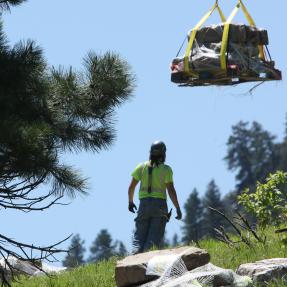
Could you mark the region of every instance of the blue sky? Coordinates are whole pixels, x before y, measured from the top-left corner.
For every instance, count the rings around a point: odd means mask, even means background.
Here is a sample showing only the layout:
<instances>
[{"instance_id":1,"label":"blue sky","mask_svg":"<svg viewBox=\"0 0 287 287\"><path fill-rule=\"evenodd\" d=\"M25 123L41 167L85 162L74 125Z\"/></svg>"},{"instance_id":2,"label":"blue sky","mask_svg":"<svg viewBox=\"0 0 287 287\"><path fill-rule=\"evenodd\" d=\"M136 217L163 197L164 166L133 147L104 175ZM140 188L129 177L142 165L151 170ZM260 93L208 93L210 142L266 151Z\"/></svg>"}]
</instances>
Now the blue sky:
<instances>
[{"instance_id":1,"label":"blue sky","mask_svg":"<svg viewBox=\"0 0 287 287\"><path fill-rule=\"evenodd\" d=\"M156 139L164 140L167 145L167 163L173 168L175 184L181 205L183 205L194 186L203 194L209 181L214 178L223 195L235 186L234 175L228 171L223 159L226 152L226 143L231 131L231 126L241 120L248 121L258 121L268 130L277 136L279 141L283 137L286 108L286 81L266 83L257 88L251 96L247 92L252 85L241 85L236 87L180 88L170 82L169 65L187 33L213 4L213 1L151 1L113 0L99 1L85 0L79 1L31 0L21 6L13 9L10 14L3 15L5 29L11 44L23 39L33 39L44 48L46 57L50 65L67 67L71 65L79 71L82 67L82 59L91 49L97 53L103 53L109 50L117 52L129 62L137 78L137 87L134 94L134 98L119 109L116 118L117 139L109 151L104 151L98 154L83 153L63 155L63 161L72 164L81 171L84 176L89 177L90 195L84 198L78 197L68 206L57 206L45 212L27 214L9 211L1 212L1 233L29 243L46 244L59 240L72 233L80 233L88 248L101 228L107 228L115 239L122 240L130 249L134 216L127 211L127 191L131 172L138 163L147 159L150 145ZM273 57L284 76L286 69L286 41L283 37L283 22L287 5L286 1L276 1L276 5L270 5L270 1L261 0L259 6L257 1L245 1L258 26L269 30L270 48ZM172 237L175 232L179 234L181 223L173 219L167 226L167 237ZM223 10L227 16L237 1L221 1ZM208 23L219 23L219 16L215 14ZM241 11L235 22L246 22Z\"/></svg>"}]
</instances>

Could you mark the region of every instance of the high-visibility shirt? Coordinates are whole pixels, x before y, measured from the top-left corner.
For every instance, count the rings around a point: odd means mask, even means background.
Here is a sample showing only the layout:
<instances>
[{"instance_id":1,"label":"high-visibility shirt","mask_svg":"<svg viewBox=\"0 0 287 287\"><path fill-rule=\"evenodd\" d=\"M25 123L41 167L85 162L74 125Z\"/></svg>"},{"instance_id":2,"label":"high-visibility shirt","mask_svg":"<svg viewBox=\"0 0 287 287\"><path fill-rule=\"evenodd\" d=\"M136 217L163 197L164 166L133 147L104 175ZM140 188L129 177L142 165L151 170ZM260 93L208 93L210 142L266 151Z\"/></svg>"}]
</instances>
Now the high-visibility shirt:
<instances>
[{"instance_id":1,"label":"high-visibility shirt","mask_svg":"<svg viewBox=\"0 0 287 287\"><path fill-rule=\"evenodd\" d=\"M149 198L150 197L154 198L167 199L166 190L166 183L173 183L173 173L171 167L165 164L159 164L158 166L154 166L152 172L152 177L151 192L148 192L149 182L149 172L148 174L149 161L138 164L132 173L132 177L136 180L141 182L140 186L139 195L139 199Z\"/></svg>"}]
</instances>

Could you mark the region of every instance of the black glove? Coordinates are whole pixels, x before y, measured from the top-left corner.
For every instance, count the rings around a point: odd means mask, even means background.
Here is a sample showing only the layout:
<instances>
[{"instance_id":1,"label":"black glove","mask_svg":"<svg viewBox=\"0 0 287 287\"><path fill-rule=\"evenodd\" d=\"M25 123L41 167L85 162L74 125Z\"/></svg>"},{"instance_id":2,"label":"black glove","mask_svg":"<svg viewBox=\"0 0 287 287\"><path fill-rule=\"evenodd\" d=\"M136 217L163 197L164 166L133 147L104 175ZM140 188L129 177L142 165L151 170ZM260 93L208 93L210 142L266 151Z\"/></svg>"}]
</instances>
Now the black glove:
<instances>
[{"instance_id":1,"label":"black glove","mask_svg":"<svg viewBox=\"0 0 287 287\"><path fill-rule=\"evenodd\" d=\"M135 213L135 209L136 211L137 209L136 205L132 202L129 202L128 210L133 213Z\"/></svg>"},{"instance_id":2,"label":"black glove","mask_svg":"<svg viewBox=\"0 0 287 287\"><path fill-rule=\"evenodd\" d=\"M172 215L172 207L170 211L167 215L167 222L169 222Z\"/></svg>"},{"instance_id":3,"label":"black glove","mask_svg":"<svg viewBox=\"0 0 287 287\"><path fill-rule=\"evenodd\" d=\"M179 206L176 210L177 212L177 216L175 217L177 220L181 220L182 218L182 213L180 208Z\"/></svg>"}]
</instances>

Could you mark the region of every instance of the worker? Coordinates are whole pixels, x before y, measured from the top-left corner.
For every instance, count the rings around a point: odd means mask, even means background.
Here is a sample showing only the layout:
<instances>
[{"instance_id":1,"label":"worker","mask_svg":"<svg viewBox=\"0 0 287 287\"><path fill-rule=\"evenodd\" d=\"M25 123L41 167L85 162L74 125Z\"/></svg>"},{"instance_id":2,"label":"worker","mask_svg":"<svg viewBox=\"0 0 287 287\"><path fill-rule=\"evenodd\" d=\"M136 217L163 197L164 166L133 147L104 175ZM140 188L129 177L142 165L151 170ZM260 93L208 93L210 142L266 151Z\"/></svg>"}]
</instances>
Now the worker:
<instances>
[{"instance_id":1,"label":"worker","mask_svg":"<svg viewBox=\"0 0 287 287\"><path fill-rule=\"evenodd\" d=\"M177 211L176 219L179 220L182 218L182 213L178 202L177 195L173 182L173 174L172 169L168 165L164 164L166 157L166 145L161 141L157 141L151 144L149 161L139 164L132 173L132 179L128 191L128 195L129 203L128 208L130 212L134 213L137 208L134 202L134 194L136 186L140 182L139 196L140 204L136 219L135 218L136 227L133 244L135 249L134 254L140 253L150 249L153 247L160 247L165 231L166 224L169 220L172 212L168 213L166 189L167 190L170 198Z\"/></svg>"}]
</instances>

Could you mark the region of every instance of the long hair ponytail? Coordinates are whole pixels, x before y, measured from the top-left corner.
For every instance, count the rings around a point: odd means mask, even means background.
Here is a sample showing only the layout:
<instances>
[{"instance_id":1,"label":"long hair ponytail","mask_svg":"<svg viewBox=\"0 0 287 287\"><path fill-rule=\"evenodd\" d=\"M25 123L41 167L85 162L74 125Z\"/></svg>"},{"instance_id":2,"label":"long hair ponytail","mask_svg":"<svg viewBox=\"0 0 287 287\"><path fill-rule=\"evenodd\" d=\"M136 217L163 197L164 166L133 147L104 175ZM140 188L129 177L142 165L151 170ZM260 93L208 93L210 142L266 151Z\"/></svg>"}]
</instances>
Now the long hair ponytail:
<instances>
[{"instance_id":1,"label":"long hair ponytail","mask_svg":"<svg viewBox=\"0 0 287 287\"><path fill-rule=\"evenodd\" d=\"M155 166L159 166L160 164L165 162L165 154L161 155L154 155L150 154L150 158L149 159L150 161L148 167L148 192L151 193L152 191L152 173L153 169Z\"/></svg>"}]
</instances>

